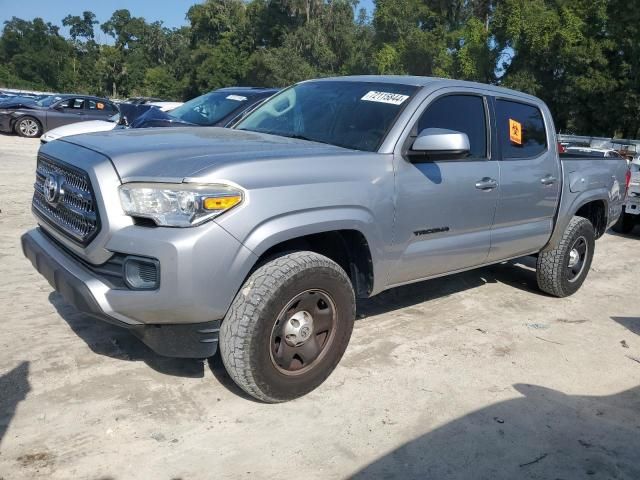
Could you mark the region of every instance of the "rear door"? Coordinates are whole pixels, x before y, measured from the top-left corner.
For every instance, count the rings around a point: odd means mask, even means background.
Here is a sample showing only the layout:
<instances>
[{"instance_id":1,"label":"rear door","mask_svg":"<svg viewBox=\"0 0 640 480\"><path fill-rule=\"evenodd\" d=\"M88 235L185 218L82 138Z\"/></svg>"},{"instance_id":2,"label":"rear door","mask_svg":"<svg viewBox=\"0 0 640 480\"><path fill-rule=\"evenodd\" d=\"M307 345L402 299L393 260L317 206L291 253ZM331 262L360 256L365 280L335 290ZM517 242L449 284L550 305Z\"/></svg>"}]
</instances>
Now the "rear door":
<instances>
[{"instance_id":1,"label":"rear door","mask_svg":"<svg viewBox=\"0 0 640 480\"><path fill-rule=\"evenodd\" d=\"M115 108L110 102L105 101L101 99L87 99L85 102L85 113L88 120L106 120L117 112Z\"/></svg>"},{"instance_id":2,"label":"rear door","mask_svg":"<svg viewBox=\"0 0 640 480\"><path fill-rule=\"evenodd\" d=\"M462 94L457 87L452 93L438 92L427 98L417 113L419 120L413 122L409 136L403 142L403 152L412 142L412 137L426 128L443 128L466 133L470 141L471 155L463 159L433 161L413 161L403 153L396 155L396 211L394 248L399 250L400 259L390 272L390 286L476 266L486 261L490 247L490 233L498 197L498 163L491 159L490 126L486 97L472 89L464 89Z\"/></svg>"},{"instance_id":3,"label":"rear door","mask_svg":"<svg viewBox=\"0 0 640 480\"><path fill-rule=\"evenodd\" d=\"M47 111L47 131L61 126L86 120L87 118L84 107L86 101L82 98L67 98L57 103L57 104Z\"/></svg>"},{"instance_id":4,"label":"rear door","mask_svg":"<svg viewBox=\"0 0 640 480\"><path fill-rule=\"evenodd\" d=\"M497 261L536 252L546 244L553 230L554 218L559 201L561 185L561 173L555 145L555 134L553 124L548 113L545 115L537 105L516 99L506 98L494 98L492 102L496 125L497 144L500 158L500 196L491 237L491 249L488 261Z\"/></svg>"}]
</instances>

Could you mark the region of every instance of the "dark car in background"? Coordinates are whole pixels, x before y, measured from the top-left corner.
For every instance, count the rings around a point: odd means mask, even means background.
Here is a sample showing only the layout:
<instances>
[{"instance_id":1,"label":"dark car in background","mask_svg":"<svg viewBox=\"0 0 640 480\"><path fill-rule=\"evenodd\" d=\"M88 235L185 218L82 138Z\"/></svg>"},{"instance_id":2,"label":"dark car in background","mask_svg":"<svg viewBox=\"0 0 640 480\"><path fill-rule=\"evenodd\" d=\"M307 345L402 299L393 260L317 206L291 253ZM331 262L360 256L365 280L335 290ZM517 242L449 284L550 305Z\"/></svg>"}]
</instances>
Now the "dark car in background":
<instances>
[{"instance_id":1,"label":"dark car in background","mask_svg":"<svg viewBox=\"0 0 640 480\"><path fill-rule=\"evenodd\" d=\"M245 115L280 90L272 88L244 87L229 87L219 89L195 98L185 103L181 106L169 112L164 112L158 109L151 109L139 116L133 121L129 122L130 128L166 127L175 126L212 126L229 127L238 121Z\"/></svg>"},{"instance_id":2,"label":"dark car in background","mask_svg":"<svg viewBox=\"0 0 640 480\"><path fill-rule=\"evenodd\" d=\"M133 104L136 105L141 105L156 102L162 102L167 101L160 98L152 97L130 97L125 100L121 103Z\"/></svg>"},{"instance_id":3,"label":"dark car in background","mask_svg":"<svg viewBox=\"0 0 640 480\"><path fill-rule=\"evenodd\" d=\"M13 102L5 102L0 105L0 131L7 133L14 132L20 136L32 138L40 137L44 132L64 125L89 120L105 120L117 113L118 109L116 105L107 99L99 97L78 95L52 95L38 100L23 99Z\"/></svg>"}]
</instances>

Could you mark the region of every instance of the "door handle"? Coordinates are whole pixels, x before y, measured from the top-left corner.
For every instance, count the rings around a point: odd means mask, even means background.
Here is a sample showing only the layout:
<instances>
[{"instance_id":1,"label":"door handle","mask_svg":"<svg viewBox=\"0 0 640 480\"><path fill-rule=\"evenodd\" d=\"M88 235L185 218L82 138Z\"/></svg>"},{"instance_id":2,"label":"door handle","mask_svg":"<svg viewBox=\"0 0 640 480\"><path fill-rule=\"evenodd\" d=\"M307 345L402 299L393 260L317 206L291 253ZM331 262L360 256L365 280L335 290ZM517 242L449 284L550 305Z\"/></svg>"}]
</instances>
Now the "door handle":
<instances>
[{"instance_id":1,"label":"door handle","mask_svg":"<svg viewBox=\"0 0 640 480\"><path fill-rule=\"evenodd\" d=\"M498 182L494 179L489 177L485 177L480 180L481 181L476 182L475 187L476 188L480 190L487 191L493 190L493 189L497 188L498 184Z\"/></svg>"},{"instance_id":2,"label":"door handle","mask_svg":"<svg viewBox=\"0 0 640 480\"><path fill-rule=\"evenodd\" d=\"M540 180L543 185L551 185L557 182L557 178L556 178L551 175L547 175Z\"/></svg>"}]
</instances>

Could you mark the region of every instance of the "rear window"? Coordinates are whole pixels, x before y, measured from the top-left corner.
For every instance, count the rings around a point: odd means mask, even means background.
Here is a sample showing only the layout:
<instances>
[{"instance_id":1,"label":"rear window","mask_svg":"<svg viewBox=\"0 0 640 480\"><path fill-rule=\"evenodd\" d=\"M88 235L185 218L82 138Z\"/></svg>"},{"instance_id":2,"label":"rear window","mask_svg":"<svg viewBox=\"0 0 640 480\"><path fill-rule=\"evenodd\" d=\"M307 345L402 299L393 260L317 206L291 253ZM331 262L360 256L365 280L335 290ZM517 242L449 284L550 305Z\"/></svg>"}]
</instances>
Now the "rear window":
<instances>
[{"instance_id":1,"label":"rear window","mask_svg":"<svg viewBox=\"0 0 640 480\"><path fill-rule=\"evenodd\" d=\"M518 102L503 100L496 100L496 114L498 141L501 147L503 159L524 159L538 156L547 149L547 141L544 121L541 111L536 107Z\"/></svg>"},{"instance_id":2,"label":"rear window","mask_svg":"<svg viewBox=\"0 0 640 480\"><path fill-rule=\"evenodd\" d=\"M88 101L87 99L88 109L109 112L114 111L113 107L112 106L109 102L98 100L89 99Z\"/></svg>"},{"instance_id":3,"label":"rear window","mask_svg":"<svg viewBox=\"0 0 640 480\"><path fill-rule=\"evenodd\" d=\"M203 126L211 126L237 111L243 110L249 105L252 98L241 93L235 93L215 91L195 98L172 110L168 114L173 117L183 121Z\"/></svg>"}]
</instances>

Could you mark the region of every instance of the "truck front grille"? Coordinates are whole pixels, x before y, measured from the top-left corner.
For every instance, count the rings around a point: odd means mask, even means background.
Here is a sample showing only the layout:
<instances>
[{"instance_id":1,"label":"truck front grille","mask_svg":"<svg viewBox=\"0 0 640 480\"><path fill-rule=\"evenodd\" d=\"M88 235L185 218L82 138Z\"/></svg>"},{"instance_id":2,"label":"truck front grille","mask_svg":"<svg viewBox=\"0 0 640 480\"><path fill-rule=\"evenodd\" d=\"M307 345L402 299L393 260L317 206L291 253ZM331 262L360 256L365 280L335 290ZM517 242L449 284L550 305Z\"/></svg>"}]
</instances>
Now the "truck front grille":
<instances>
[{"instance_id":1,"label":"truck front grille","mask_svg":"<svg viewBox=\"0 0 640 480\"><path fill-rule=\"evenodd\" d=\"M40 154L37 161L36 178L32 206L37 217L69 238L82 245L88 244L99 231L99 219L94 195L90 180L86 172L55 159Z\"/></svg>"}]
</instances>

